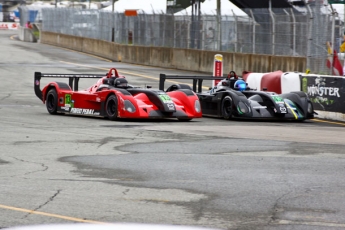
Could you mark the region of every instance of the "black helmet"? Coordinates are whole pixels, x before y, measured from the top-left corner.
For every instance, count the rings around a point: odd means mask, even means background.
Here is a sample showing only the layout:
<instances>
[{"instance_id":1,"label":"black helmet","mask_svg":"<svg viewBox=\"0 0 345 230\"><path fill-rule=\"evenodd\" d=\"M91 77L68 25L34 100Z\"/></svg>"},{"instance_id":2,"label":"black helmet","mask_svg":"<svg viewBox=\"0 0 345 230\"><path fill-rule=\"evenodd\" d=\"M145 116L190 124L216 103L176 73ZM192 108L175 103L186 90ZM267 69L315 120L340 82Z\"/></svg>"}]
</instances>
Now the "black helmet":
<instances>
[{"instance_id":1,"label":"black helmet","mask_svg":"<svg viewBox=\"0 0 345 230\"><path fill-rule=\"evenodd\" d=\"M128 81L124 78L116 78L114 82L114 86L116 87L123 88L127 88L128 84Z\"/></svg>"}]
</instances>

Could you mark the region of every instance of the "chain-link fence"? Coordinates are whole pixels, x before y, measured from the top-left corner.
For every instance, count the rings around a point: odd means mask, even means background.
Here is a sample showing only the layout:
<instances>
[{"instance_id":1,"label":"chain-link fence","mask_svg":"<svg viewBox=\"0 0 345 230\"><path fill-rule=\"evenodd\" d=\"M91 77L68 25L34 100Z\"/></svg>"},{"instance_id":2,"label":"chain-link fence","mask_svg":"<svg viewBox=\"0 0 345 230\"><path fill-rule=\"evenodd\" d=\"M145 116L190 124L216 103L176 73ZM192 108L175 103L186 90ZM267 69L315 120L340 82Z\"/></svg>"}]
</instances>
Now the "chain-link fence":
<instances>
[{"instance_id":1,"label":"chain-link fence","mask_svg":"<svg viewBox=\"0 0 345 230\"><path fill-rule=\"evenodd\" d=\"M307 66L313 73L328 73L330 69L326 67L327 53L326 41L330 41L334 48L338 49L342 39L343 29L343 24L338 15L323 10L321 5L306 6L303 12L292 8L286 9L244 9L248 16L239 16L232 14L219 16L211 15L153 14L140 13L136 16L129 17L122 13L116 13L99 10L85 10L69 8L44 8L37 12L36 21L42 22L42 30L59 33L104 40L124 44L129 44L147 46L155 46L232 52L292 56L301 56L308 57ZM25 7L21 7L21 12L27 17L32 14Z\"/></svg>"}]
</instances>

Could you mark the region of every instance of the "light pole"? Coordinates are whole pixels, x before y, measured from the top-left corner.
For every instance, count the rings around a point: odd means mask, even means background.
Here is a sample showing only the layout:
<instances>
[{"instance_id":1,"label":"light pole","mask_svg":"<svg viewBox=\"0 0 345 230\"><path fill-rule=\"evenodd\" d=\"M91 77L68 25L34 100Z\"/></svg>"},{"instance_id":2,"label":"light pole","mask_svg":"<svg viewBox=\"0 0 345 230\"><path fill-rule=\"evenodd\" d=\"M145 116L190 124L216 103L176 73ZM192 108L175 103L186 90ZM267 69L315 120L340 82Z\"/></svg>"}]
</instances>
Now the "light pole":
<instances>
[{"instance_id":1,"label":"light pole","mask_svg":"<svg viewBox=\"0 0 345 230\"><path fill-rule=\"evenodd\" d=\"M114 34L115 36L114 31L115 33L114 26L115 22L114 17L115 17L114 12L115 8L114 10L115 6L115 1L117 0L112 0L112 18L113 16L112 25L112 40L110 41L114 42L115 41L115 37Z\"/></svg>"},{"instance_id":2,"label":"light pole","mask_svg":"<svg viewBox=\"0 0 345 230\"><path fill-rule=\"evenodd\" d=\"M218 30L217 35L217 46L218 50L221 50L221 0L217 0L217 32Z\"/></svg>"}]
</instances>

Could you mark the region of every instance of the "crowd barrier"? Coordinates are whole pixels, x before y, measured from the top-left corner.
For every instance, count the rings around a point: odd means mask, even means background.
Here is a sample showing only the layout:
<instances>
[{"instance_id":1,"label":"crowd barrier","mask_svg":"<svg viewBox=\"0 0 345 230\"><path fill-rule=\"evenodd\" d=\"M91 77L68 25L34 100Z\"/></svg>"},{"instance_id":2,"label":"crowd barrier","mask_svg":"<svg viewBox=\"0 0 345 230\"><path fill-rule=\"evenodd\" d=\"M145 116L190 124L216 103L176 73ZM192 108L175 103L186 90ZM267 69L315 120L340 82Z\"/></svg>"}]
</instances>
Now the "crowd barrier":
<instances>
[{"instance_id":1,"label":"crowd barrier","mask_svg":"<svg viewBox=\"0 0 345 230\"><path fill-rule=\"evenodd\" d=\"M305 74L297 72L289 72L277 71L266 73L260 73L246 72L246 71L242 74L249 87L254 89L272 91L278 93L287 93L293 91L303 91L307 93L314 106L314 110L318 113L317 117L321 118L341 121L345 121L345 77L339 76L316 75L310 74Z\"/></svg>"}]
</instances>

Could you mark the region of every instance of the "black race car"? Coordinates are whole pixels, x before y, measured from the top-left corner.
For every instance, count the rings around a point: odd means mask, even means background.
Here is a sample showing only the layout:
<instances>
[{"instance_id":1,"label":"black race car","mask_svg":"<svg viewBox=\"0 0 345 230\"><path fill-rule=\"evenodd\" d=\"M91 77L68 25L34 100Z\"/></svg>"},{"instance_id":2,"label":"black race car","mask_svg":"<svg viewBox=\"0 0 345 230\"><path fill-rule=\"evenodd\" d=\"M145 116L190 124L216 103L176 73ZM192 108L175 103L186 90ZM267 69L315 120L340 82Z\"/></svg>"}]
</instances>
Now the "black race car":
<instances>
[{"instance_id":1,"label":"black race car","mask_svg":"<svg viewBox=\"0 0 345 230\"><path fill-rule=\"evenodd\" d=\"M165 79L192 79L193 83L192 87L187 84L175 84L170 86L166 91L170 91L187 88L191 89L195 91L200 100L203 116L208 116L221 117L225 119L239 118L258 119L302 120L314 118L314 108L306 93L299 91L281 94L265 91L257 91L249 88L246 82L238 77L235 72L231 71L227 77L199 76L186 76L170 75L160 74L160 90L164 90L164 85ZM203 80L218 80L219 82L216 87L211 88L207 91L202 91L202 86Z\"/></svg>"}]
</instances>

